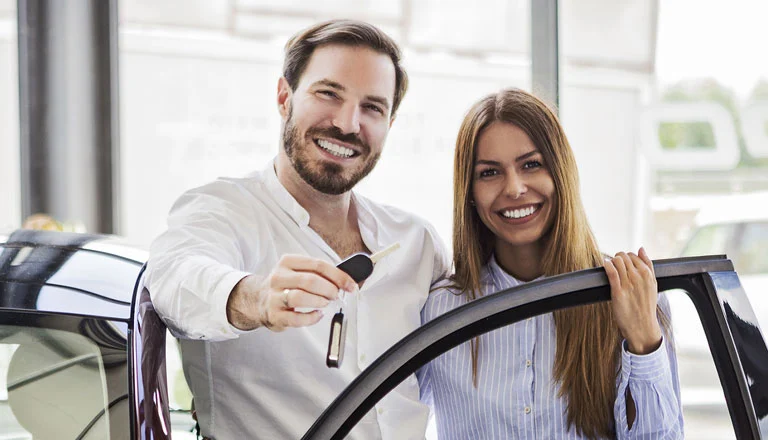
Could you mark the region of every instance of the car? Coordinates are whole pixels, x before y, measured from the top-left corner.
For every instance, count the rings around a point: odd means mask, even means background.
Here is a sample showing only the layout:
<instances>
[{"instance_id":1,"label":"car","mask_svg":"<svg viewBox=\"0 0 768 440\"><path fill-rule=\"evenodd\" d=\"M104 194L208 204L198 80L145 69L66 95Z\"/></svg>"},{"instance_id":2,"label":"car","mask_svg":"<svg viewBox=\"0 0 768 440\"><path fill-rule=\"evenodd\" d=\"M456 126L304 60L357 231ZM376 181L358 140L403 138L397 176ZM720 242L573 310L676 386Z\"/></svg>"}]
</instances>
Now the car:
<instances>
[{"instance_id":1,"label":"car","mask_svg":"<svg viewBox=\"0 0 768 440\"><path fill-rule=\"evenodd\" d=\"M164 439L177 438L168 398L166 367L166 328L155 312L141 277L146 254L118 244L113 236L22 230L0 238L0 378L0 438ZM480 334L562 308L610 300L610 289L603 269L595 268L535 281L479 299L443 315L412 332L374 361L322 413L302 438L309 440L341 439L384 396L430 360ZM688 297L697 311L727 406L730 434L740 439L759 439L768 413L768 350L731 261L721 255L654 261L659 290Z\"/></svg>"},{"instance_id":2,"label":"car","mask_svg":"<svg viewBox=\"0 0 768 440\"><path fill-rule=\"evenodd\" d=\"M757 192L725 197L711 201L697 213L693 230L680 255L687 256L706 254L727 254L733 263L762 328L768 327L768 295L764 295L768 288L768 192Z\"/></svg>"},{"instance_id":3,"label":"car","mask_svg":"<svg viewBox=\"0 0 768 440\"><path fill-rule=\"evenodd\" d=\"M165 326L155 314L148 296L135 296L134 291L148 253L119 243L117 238L98 235L26 230L19 230L0 240L0 439L165 439L170 437L172 419L168 402L165 360ZM177 420L175 424L190 427L192 423Z\"/></svg>"}]
</instances>

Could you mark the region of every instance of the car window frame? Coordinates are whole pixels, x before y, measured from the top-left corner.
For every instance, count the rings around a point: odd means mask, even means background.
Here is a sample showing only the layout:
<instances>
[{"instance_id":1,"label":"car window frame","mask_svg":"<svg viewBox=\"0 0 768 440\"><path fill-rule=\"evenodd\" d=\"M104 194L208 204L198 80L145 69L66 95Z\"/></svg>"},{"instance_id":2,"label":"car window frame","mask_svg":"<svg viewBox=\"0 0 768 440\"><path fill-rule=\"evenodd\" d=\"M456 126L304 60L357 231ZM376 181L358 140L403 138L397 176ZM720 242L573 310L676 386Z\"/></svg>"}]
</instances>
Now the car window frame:
<instances>
[{"instance_id":1,"label":"car window frame","mask_svg":"<svg viewBox=\"0 0 768 440\"><path fill-rule=\"evenodd\" d=\"M432 320L403 338L366 368L326 409L301 439L308 440L340 439L345 437L363 416L383 397L424 364L473 337L528 318L568 307L610 300L610 288L603 268L595 268L552 277L514 287L473 301ZM727 323L723 307L729 299L719 297L710 273L721 272L735 273L731 261L724 255L656 260L654 264L659 290L683 289L694 304L703 327L725 396L736 438L760 438L759 427L748 385L736 346L744 341L735 341ZM754 321L754 313L743 318L748 322ZM742 302L746 299L741 290L737 299ZM765 347L764 337L759 342Z\"/></svg>"}]
</instances>

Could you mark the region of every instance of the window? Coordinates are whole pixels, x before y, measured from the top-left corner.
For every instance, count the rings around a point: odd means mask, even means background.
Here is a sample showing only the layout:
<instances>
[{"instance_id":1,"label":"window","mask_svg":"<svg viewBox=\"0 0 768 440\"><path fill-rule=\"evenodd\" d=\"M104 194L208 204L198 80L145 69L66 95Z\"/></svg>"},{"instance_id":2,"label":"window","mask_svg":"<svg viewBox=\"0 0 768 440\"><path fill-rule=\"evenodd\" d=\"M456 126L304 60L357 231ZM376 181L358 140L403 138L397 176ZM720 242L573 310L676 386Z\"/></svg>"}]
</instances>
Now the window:
<instances>
[{"instance_id":1,"label":"window","mask_svg":"<svg viewBox=\"0 0 768 440\"><path fill-rule=\"evenodd\" d=\"M127 410L127 381L125 357L103 357L100 348L89 339L78 334L60 330L0 325L0 427L0 438L79 438L87 433L89 438L120 439L128 437ZM118 411L126 420L121 424L117 419L108 417L112 411ZM125 434L110 436L110 424L112 433L124 430Z\"/></svg>"}]
</instances>

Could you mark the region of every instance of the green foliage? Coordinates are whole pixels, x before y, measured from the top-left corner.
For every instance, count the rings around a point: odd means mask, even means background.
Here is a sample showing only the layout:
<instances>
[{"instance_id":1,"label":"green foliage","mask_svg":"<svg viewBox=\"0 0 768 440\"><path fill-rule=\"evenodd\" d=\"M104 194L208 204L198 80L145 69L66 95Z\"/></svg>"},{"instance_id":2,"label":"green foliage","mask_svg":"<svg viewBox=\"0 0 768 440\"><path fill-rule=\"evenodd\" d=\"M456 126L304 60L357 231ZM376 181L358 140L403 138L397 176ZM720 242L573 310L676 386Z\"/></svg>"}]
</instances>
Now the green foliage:
<instances>
[{"instance_id":1,"label":"green foliage","mask_svg":"<svg viewBox=\"0 0 768 440\"><path fill-rule=\"evenodd\" d=\"M755 86L750 94L749 100L753 101L768 101L768 79L761 79Z\"/></svg>"},{"instance_id":2,"label":"green foliage","mask_svg":"<svg viewBox=\"0 0 768 440\"><path fill-rule=\"evenodd\" d=\"M688 148L713 149L715 145L714 135L711 124L707 122L692 122L688 123L661 123L658 129L659 140L662 147L669 150Z\"/></svg>"}]
</instances>

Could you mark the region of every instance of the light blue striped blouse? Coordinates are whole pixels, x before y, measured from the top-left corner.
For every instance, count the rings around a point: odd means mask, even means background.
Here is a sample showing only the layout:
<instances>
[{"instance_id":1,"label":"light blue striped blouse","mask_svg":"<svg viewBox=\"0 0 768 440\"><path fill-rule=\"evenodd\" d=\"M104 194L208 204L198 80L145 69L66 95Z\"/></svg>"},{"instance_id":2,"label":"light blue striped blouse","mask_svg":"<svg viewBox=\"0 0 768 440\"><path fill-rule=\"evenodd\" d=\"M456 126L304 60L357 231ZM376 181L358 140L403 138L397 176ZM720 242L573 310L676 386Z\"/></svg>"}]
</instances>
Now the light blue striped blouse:
<instances>
[{"instance_id":1,"label":"light blue striped blouse","mask_svg":"<svg viewBox=\"0 0 768 440\"><path fill-rule=\"evenodd\" d=\"M558 396L559 386L552 377L556 345L553 317L550 312L485 334L481 336L478 364L478 388L473 388L470 346L467 342L440 356L422 368L418 374L422 397L434 409L439 440L496 439L581 439L574 429L568 430L565 399ZM658 350L646 355L634 355L623 349L614 411L617 439L683 439L683 424L676 359L670 344L664 340ZM422 324L467 302L466 297L443 287L431 293L422 312ZM522 283L503 271L493 258L483 274L483 295L490 294ZM627 426L625 392L628 386L637 408L637 416L631 431ZM663 294L659 303L669 317L669 306Z\"/></svg>"}]
</instances>

